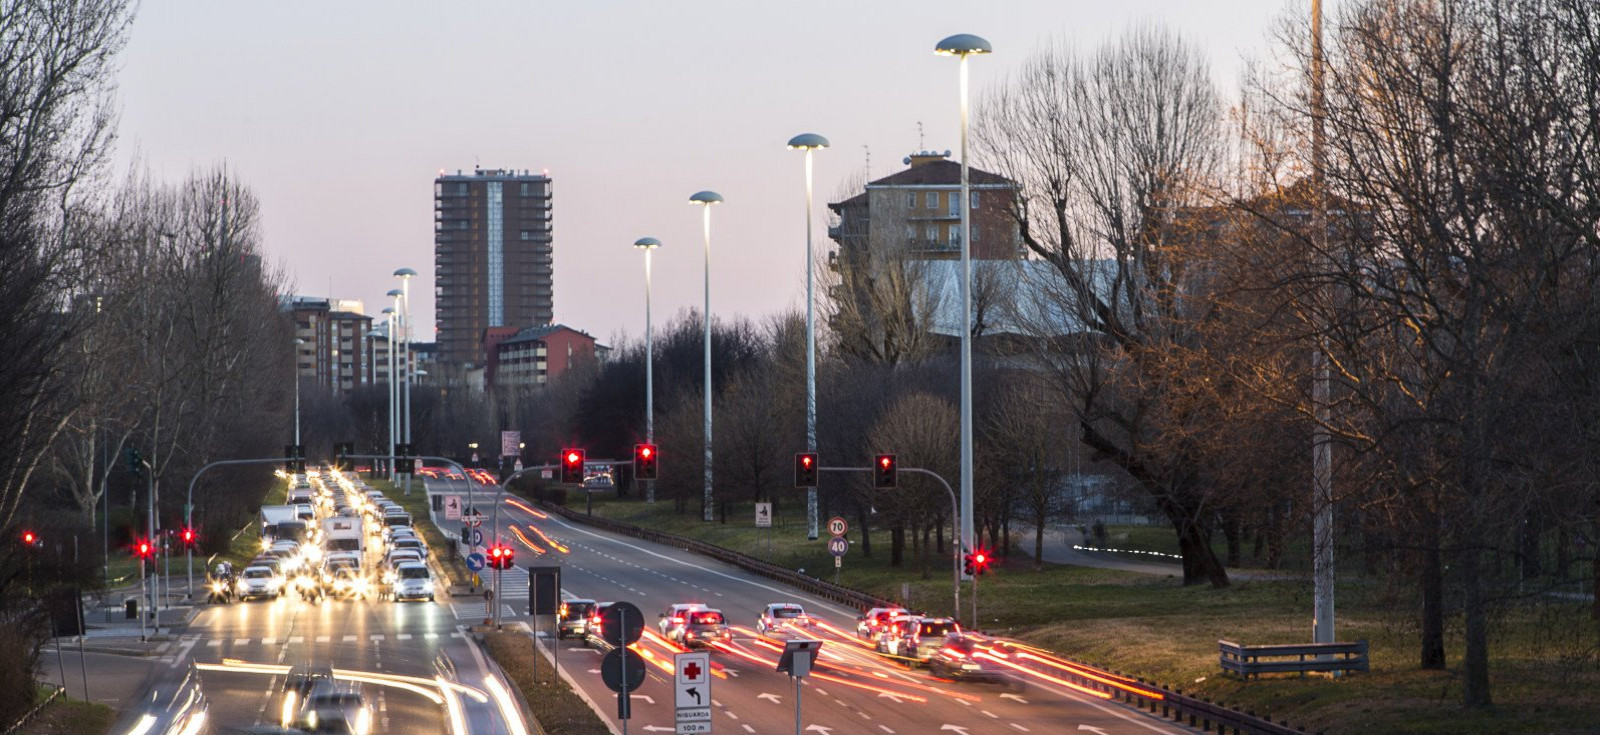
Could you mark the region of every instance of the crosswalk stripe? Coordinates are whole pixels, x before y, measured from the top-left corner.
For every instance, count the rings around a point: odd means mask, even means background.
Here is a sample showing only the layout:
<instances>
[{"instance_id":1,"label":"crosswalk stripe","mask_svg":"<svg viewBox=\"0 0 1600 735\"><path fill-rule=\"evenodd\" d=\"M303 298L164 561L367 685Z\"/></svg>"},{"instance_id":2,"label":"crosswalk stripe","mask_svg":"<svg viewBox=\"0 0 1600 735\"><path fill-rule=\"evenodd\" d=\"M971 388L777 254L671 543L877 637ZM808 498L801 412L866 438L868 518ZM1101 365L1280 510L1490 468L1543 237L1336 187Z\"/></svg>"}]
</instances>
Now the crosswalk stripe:
<instances>
[{"instance_id":1,"label":"crosswalk stripe","mask_svg":"<svg viewBox=\"0 0 1600 735\"><path fill-rule=\"evenodd\" d=\"M380 642L386 639L384 634L374 634L369 636L369 639L374 642Z\"/></svg>"},{"instance_id":2,"label":"crosswalk stripe","mask_svg":"<svg viewBox=\"0 0 1600 735\"><path fill-rule=\"evenodd\" d=\"M287 642L290 644L299 644L303 643L304 639L302 636L294 636L289 638Z\"/></svg>"},{"instance_id":3,"label":"crosswalk stripe","mask_svg":"<svg viewBox=\"0 0 1600 735\"><path fill-rule=\"evenodd\" d=\"M274 645L277 641L273 638L264 638L260 641L262 645L267 646Z\"/></svg>"},{"instance_id":4,"label":"crosswalk stripe","mask_svg":"<svg viewBox=\"0 0 1600 735\"><path fill-rule=\"evenodd\" d=\"M342 642L348 643L357 641L357 636L353 635L346 635L342 637Z\"/></svg>"},{"instance_id":5,"label":"crosswalk stripe","mask_svg":"<svg viewBox=\"0 0 1600 735\"><path fill-rule=\"evenodd\" d=\"M321 636L317 636L315 643L329 643L332 637L325 635Z\"/></svg>"},{"instance_id":6,"label":"crosswalk stripe","mask_svg":"<svg viewBox=\"0 0 1600 735\"><path fill-rule=\"evenodd\" d=\"M240 646L247 645L251 642L249 638L234 639L234 646Z\"/></svg>"},{"instance_id":7,"label":"crosswalk stripe","mask_svg":"<svg viewBox=\"0 0 1600 735\"><path fill-rule=\"evenodd\" d=\"M413 636L410 634L399 634L396 636L398 640L411 640Z\"/></svg>"},{"instance_id":8,"label":"crosswalk stripe","mask_svg":"<svg viewBox=\"0 0 1600 735\"><path fill-rule=\"evenodd\" d=\"M213 639L206 642L207 647L220 647L223 642L219 639Z\"/></svg>"}]
</instances>

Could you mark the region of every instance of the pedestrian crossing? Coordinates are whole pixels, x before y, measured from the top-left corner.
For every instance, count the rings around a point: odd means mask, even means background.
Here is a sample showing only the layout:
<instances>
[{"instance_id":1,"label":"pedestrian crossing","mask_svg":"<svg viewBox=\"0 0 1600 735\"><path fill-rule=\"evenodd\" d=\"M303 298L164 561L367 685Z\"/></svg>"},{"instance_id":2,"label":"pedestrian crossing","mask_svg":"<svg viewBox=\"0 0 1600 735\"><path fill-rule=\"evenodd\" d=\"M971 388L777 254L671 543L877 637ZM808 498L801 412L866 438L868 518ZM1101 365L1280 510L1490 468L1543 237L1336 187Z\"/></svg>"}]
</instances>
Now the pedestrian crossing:
<instances>
[{"instance_id":1,"label":"pedestrian crossing","mask_svg":"<svg viewBox=\"0 0 1600 735\"><path fill-rule=\"evenodd\" d=\"M481 602L452 602L448 604L457 620L465 620L480 621L490 615L489 603ZM514 617L523 613L518 607L511 604L501 603L501 618Z\"/></svg>"},{"instance_id":2,"label":"pedestrian crossing","mask_svg":"<svg viewBox=\"0 0 1600 735\"><path fill-rule=\"evenodd\" d=\"M328 644L336 642L346 644L400 642L417 640L434 641L449 638L463 639L466 634L459 630L453 631L412 633L353 635L334 636L326 635L312 637L309 641L319 644ZM207 648L219 648L230 643L234 648L255 645L266 647L288 645L300 645L308 642L308 638L304 636L248 638L206 638L196 635L183 636L184 641L204 641L203 646ZM480 614L483 606L478 604Z\"/></svg>"}]
</instances>

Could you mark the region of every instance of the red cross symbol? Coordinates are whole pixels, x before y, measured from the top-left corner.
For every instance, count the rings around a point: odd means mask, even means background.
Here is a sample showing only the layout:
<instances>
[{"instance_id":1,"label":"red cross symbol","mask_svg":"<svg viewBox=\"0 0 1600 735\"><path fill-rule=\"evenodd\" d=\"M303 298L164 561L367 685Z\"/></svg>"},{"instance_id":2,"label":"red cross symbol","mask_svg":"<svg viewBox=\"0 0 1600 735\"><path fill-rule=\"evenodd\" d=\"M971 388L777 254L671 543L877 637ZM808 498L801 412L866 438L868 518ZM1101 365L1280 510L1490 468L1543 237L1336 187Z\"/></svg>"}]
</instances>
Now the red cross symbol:
<instances>
[{"instance_id":1,"label":"red cross symbol","mask_svg":"<svg viewBox=\"0 0 1600 735\"><path fill-rule=\"evenodd\" d=\"M696 681L700 679L703 671L697 662L692 661L685 666L683 670L686 680L691 681Z\"/></svg>"}]
</instances>

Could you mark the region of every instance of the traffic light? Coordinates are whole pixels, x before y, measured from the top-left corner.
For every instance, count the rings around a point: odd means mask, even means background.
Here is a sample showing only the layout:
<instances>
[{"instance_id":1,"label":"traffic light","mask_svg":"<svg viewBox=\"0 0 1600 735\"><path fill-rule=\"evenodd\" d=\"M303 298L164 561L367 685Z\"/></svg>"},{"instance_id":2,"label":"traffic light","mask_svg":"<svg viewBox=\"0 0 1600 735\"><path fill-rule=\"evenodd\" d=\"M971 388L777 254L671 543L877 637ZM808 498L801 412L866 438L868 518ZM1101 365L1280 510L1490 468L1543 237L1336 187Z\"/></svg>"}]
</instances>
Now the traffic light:
<instances>
[{"instance_id":1,"label":"traffic light","mask_svg":"<svg viewBox=\"0 0 1600 735\"><path fill-rule=\"evenodd\" d=\"M153 545L149 539L140 539L135 542L134 549L136 556L142 559L148 559L153 555L154 551Z\"/></svg>"},{"instance_id":2,"label":"traffic light","mask_svg":"<svg viewBox=\"0 0 1600 735\"><path fill-rule=\"evenodd\" d=\"M657 448L655 444L636 444L634 450L633 467L635 480L655 480L657 476Z\"/></svg>"},{"instance_id":3,"label":"traffic light","mask_svg":"<svg viewBox=\"0 0 1600 735\"><path fill-rule=\"evenodd\" d=\"M818 486L818 455L814 453L796 453L795 458L795 488L809 488Z\"/></svg>"},{"instance_id":4,"label":"traffic light","mask_svg":"<svg viewBox=\"0 0 1600 735\"><path fill-rule=\"evenodd\" d=\"M585 451L581 449L570 448L562 450L561 461L561 484L582 484L584 477Z\"/></svg>"},{"instance_id":5,"label":"traffic light","mask_svg":"<svg viewBox=\"0 0 1600 735\"><path fill-rule=\"evenodd\" d=\"M125 453L126 463L130 474L136 477L140 476L143 471L143 465L142 454L137 448L129 447Z\"/></svg>"},{"instance_id":6,"label":"traffic light","mask_svg":"<svg viewBox=\"0 0 1600 735\"><path fill-rule=\"evenodd\" d=\"M971 569L968 573L975 576L981 575L987 571L992 559L988 552L981 549L971 555Z\"/></svg>"},{"instance_id":7,"label":"traffic light","mask_svg":"<svg viewBox=\"0 0 1600 735\"><path fill-rule=\"evenodd\" d=\"M873 469L873 488L878 489L894 489L897 485L897 460L895 454L879 454L875 459Z\"/></svg>"},{"instance_id":8,"label":"traffic light","mask_svg":"<svg viewBox=\"0 0 1600 735\"><path fill-rule=\"evenodd\" d=\"M513 568L515 555L514 549L508 545L496 543L488 549L488 566L493 569L504 570Z\"/></svg>"},{"instance_id":9,"label":"traffic light","mask_svg":"<svg viewBox=\"0 0 1600 735\"><path fill-rule=\"evenodd\" d=\"M975 575L975 554L972 553L968 553L963 556L963 574L969 577Z\"/></svg>"},{"instance_id":10,"label":"traffic light","mask_svg":"<svg viewBox=\"0 0 1600 735\"><path fill-rule=\"evenodd\" d=\"M285 453L284 472L291 474L303 474L306 470L304 449L304 445L289 444L291 445L285 445Z\"/></svg>"},{"instance_id":11,"label":"traffic light","mask_svg":"<svg viewBox=\"0 0 1600 735\"><path fill-rule=\"evenodd\" d=\"M181 537L185 546L188 547L193 547L197 537L196 531L192 528L187 527L181 530Z\"/></svg>"},{"instance_id":12,"label":"traffic light","mask_svg":"<svg viewBox=\"0 0 1600 735\"><path fill-rule=\"evenodd\" d=\"M22 535L23 544L27 547L32 547L36 545L39 540L37 535L31 530L25 530Z\"/></svg>"},{"instance_id":13,"label":"traffic light","mask_svg":"<svg viewBox=\"0 0 1600 735\"><path fill-rule=\"evenodd\" d=\"M342 472L350 471L352 465L349 459L349 455L354 454L354 444L350 442L334 443L334 465L336 469Z\"/></svg>"}]
</instances>

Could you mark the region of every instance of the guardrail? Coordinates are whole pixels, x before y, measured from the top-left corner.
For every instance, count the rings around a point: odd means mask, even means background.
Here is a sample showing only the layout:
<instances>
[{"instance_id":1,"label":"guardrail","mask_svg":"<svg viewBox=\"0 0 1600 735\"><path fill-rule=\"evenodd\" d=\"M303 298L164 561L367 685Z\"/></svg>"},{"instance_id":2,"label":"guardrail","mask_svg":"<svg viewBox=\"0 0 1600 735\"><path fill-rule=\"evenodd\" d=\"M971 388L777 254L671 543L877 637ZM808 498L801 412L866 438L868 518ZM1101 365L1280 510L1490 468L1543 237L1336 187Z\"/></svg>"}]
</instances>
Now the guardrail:
<instances>
[{"instance_id":1,"label":"guardrail","mask_svg":"<svg viewBox=\"0 0 1600 735\"><path fill-rule=\"evenodd\" d=\"M10 735L17 732L26 725L46 707L59 697L64 696L64 689L58 685L47 683L42 683L43 686L53 687L53 691L41 702L32 708L15 723L4 731L0 735Z\"/></svg>"},{"instance_id":2,"label":"guardrail","mask_svg":"<svg viewBox=\"0 0 1600 735\"><path fill-rule=\"evenodd\" d=\"M611 532L682 549L733 565L752 573L787 584L817 597L864 610L872 607L893 606L893 602L850 588L834 584L715 545L669 533L657 531L610 519L583 514L558 505L535 501L548 510L567 519Z\"/></svg>"},{"instance_id":3,"label":"guardrail","mask_svg":"<svg viewBox=\"0 0 1600 735\"><path fill-rule=\"evenodd\" d=\"M1249 735L1305 735L1306 730L1278 722L1204 698L1184 694L1182 689L1168 687L1114 671L1109 671L1028 646L1014 645L1018 651L1048 653L1047 657L1012 656L1013 661L1047 676L1070 682L1072 686L1097 692L1107 699L1209 732ZM728 563L755 574L779 581L821 598L862 609L895 604L872 595L801 574L709 543L614 520L580 513L555 504L534 500L541 507L566 519L610 532L682 549Z\"/></svg>"}]
</instances>

